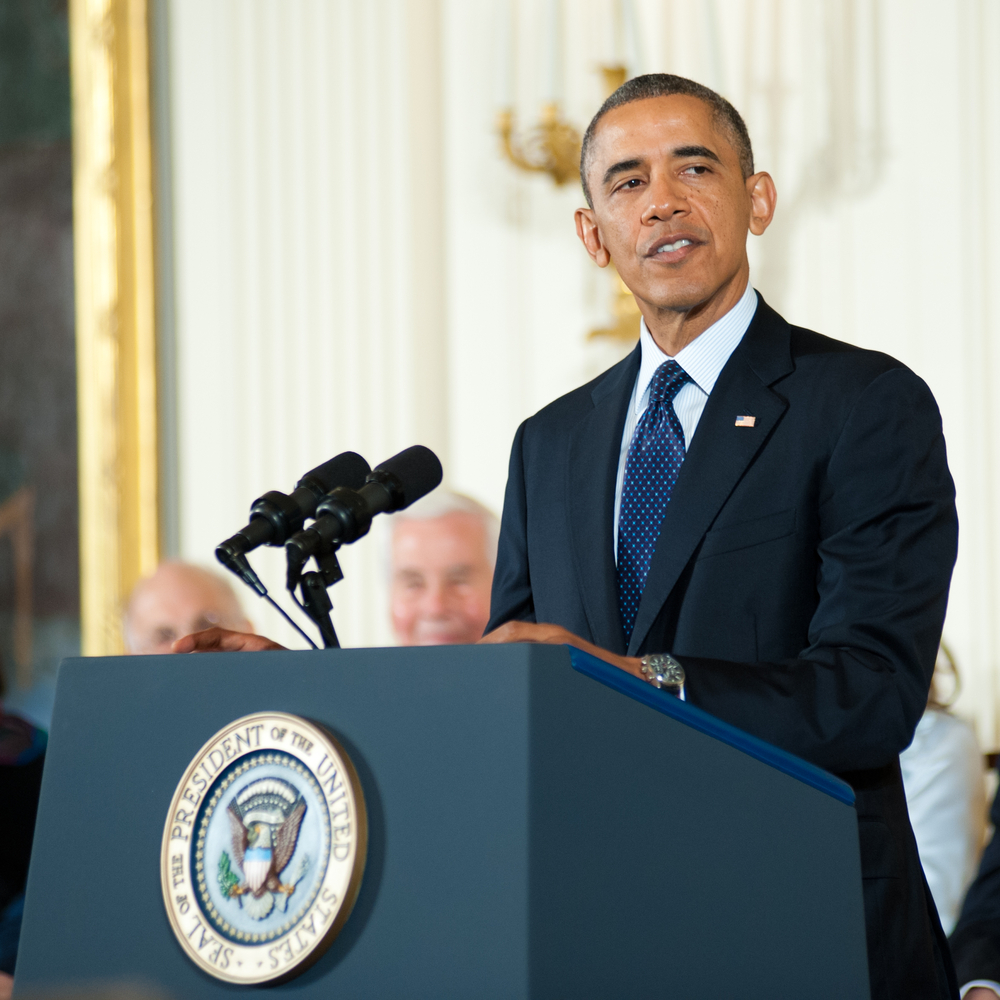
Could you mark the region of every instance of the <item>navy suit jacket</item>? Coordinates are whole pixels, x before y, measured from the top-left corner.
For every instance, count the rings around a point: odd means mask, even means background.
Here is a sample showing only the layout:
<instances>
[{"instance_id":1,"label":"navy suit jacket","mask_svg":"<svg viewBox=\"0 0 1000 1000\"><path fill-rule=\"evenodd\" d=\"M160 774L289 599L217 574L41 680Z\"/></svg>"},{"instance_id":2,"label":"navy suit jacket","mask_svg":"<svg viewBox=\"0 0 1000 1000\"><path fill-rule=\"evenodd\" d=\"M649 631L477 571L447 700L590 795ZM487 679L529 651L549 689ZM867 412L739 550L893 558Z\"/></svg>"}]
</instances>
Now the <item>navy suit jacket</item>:
<instances>
[{"instance_id":1,"label":"navy suit jacket","mask_svg":"<svg viewBox=\"0 0 1000 1000\"><path fill-rule=\"evenodd\" d=\"M631 637L626 641L618 611L613 532L615 482L626 414L639 366L639 350L590 383L553 402L518 428L512 451L493 592L491 629L511 619L555 623L616 654L672 651L687 671L686 696L694 705L846 778L857 795L873 998L957 996L944 937L920 868L899 775L898 755L910 742L927 700L957 546L957 521L938 408L926 384L899 362L789 325L760 299L751 326L719 376L690 444L666 513ZM755 416L754 427L735 426L740 415Z\"/></svg>"}]
</instances>

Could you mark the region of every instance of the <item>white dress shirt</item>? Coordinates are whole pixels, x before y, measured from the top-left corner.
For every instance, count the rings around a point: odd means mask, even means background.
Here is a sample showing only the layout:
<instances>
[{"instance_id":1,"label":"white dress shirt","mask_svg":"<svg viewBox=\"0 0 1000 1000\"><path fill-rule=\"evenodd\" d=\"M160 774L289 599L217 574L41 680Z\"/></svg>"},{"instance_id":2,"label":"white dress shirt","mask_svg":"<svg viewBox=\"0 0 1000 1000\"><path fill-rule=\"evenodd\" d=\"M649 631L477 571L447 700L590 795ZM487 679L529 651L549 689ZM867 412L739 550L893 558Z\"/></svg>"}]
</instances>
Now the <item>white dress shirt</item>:
<instances>
[{"instance_id":1,"label":"white dress shirt","mask_svg":"<svg viewBox=\"0 0 1000 1000\"><path fill-rule=\"evenodd\" d=\"M989 980L976 980L962 986L960 990L960 997L965 998L969 991L976 987L991 989L1000 997L1000 983Z\"/></svg>"},{"instance_id":2,"label":"white dress shirt","mask_svg":"<svg viewBox=\"0 0 1000 1000\"><path fill-rule=\"evenodd\" d=\"M686 383L676 395L673 405L684 432L685 450L689 447L708 398L724 366L748 329L757 308L757 296L749 282L742 296L732 309L681 350L674 359L694 381ZM628 410L621 445L616 485L614 516L614 545L617 558L619 516L628 450L639 421L648 406L650 381L658 367L670 358L659 349L642 319L640 328L641 362Z\"/></svg>"}]
</instances>

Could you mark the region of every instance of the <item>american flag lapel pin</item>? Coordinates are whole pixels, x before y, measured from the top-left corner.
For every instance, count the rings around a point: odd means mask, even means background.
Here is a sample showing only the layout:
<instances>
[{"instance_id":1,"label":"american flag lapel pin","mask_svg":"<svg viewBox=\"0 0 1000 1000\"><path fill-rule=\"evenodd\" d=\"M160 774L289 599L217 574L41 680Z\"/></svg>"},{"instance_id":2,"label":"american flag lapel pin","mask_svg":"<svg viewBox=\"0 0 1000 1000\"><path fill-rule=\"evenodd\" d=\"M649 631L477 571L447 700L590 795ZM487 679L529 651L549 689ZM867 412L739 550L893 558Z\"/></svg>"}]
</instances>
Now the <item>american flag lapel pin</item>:
<instances>
[{"instance_id":1,"label":"american flag lapel pin","mask_svg":"<svg viewBox=\"0 0 1000 1000\"><path fill-rule=\"evenodd\" d=\"M751 428L755 426L755 416L745 415L737 415L735 422L735 427L749 427Z\"/></svg>"}]
</instances>

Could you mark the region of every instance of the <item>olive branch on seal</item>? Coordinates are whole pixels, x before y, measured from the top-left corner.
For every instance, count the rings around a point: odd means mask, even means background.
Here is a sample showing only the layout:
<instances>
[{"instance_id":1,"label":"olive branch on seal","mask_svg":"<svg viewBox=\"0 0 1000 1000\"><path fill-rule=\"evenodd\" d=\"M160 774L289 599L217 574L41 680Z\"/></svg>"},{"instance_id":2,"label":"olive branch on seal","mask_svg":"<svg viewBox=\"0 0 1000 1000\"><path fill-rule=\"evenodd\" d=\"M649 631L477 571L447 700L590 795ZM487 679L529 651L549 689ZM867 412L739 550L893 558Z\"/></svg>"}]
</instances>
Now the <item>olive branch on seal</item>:
<instances>
[{"instance_id":1,"label":"olive branch on seal","mask_svg":"<svg viewBox=\"0 0 1000 1000\"><path fill-rule=\"evenodd\" d=\"M220 856L217 876L219 885L224 897L229 898L233 897L233 890L239 885L240 879L232 870L230 856L224 849Z\"/></svg>"}]
</instances>

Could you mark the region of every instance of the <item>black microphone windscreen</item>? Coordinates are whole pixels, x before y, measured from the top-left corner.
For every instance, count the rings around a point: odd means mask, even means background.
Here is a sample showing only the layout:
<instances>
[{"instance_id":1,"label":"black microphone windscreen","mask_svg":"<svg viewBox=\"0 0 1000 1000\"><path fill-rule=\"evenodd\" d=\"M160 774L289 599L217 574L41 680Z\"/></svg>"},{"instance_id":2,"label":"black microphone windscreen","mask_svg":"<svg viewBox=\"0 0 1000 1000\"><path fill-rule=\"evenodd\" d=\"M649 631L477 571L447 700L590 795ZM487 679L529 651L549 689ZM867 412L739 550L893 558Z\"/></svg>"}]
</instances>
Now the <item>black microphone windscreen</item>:
<instances>
[{"instance_id":1,"label":"black microphone windscreen","mask_svg":"<svg viewBox=\"0 0 1000 1000\"><path fill-rule=\"evenodd\" d=\"M397 481L402 501L396 509L403 509L433 490L442 482L443 473L441 463L433 451L423 445L415 445L401 452L377 466L374 473L388 473Z\"/></svg>"},{"instance_id":2,"label":"black microphone windscreen","mask_svg":"<svg viewBox=\"0 0 1000 1000\"><path fill-rule=\"evenodd\" d=\"M327 493L339 486L357 490L363 485L370 470L368 463L364 458L356 453L348 451L339 455L308 472L300 480L298 486L309 485L307 481L312 479L322 487L321 492Z\"/></svg>"}]
</instances>

